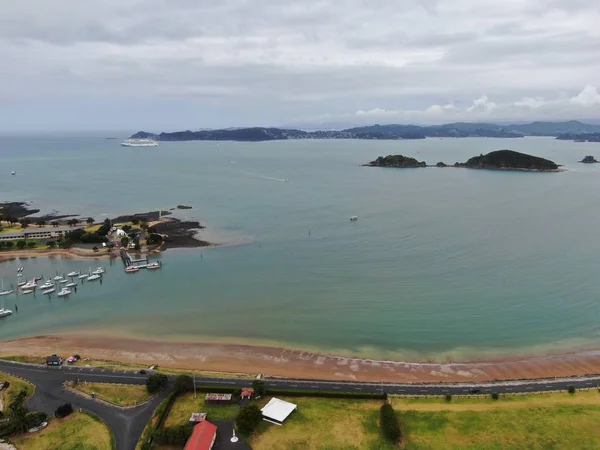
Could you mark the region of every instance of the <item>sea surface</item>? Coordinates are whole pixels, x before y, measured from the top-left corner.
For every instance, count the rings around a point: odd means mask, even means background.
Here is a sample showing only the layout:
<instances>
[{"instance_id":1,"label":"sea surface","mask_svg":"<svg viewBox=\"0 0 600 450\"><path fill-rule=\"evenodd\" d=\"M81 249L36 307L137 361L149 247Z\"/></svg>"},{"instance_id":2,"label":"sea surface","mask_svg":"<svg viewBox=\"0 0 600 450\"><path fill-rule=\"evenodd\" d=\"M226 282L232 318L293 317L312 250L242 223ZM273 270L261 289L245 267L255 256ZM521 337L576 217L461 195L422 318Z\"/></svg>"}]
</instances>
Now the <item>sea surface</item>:
<instances>
[{"instance_id":1,"label":"sea surface","mask_svg":"<svg viewBox=\"0 0 600 450\"><path fill-rule=\"evenodd\" d=\"M159 148L121 148L119 142L98 134L74 136L0 137L0 201L27 201L44 212L79 214L99 220L121 214L192 205L192 210L178 211L176 217L198 219L208 228L199 236L225 245L214 248L169 250L160 256L164 264L162 270L125 275L121 260L88 261L41 257L0 262L0 275L6 287L17 282L17 267L24 267L28 277L107 267L103 283L85 283L68 299L11 295L5 305L19 313L0 321L0 339L74 331L93 331L151 339L259 343L363 357L420 360L469 359L596 347L600 342L600 166L577 163L588 153L600 160L600 144L558 141L551 138L499 139L431 139L415 141L285 141L258 143L206 142L161 143ZM561 173L530 173L449 168L395 169L360 167L377 156L400 153L430 163L464 161L470 157L505 147L551 159L569 170Z\"/></svg>"}]
</instances>

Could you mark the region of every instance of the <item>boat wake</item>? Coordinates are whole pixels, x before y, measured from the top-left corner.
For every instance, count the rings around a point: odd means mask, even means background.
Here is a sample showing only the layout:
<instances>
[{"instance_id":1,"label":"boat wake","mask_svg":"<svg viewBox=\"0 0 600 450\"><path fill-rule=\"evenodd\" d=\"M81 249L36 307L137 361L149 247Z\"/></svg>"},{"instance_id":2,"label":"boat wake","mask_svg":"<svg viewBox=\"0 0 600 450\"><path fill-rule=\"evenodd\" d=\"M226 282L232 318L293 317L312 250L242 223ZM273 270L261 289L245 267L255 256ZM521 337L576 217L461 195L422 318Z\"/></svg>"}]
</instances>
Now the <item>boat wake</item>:
<instances>
[{"instance_id":1,"label":"boat wake","mask_svg":"<svg viewBox=\"0 0 600 450\"><path fill-rule=\"evenodd\" d=\"M263 179L280 182L286 182L290 181L288 179L284 179L272 177L270 177L254 173L246 172L240 172L247 175L252 176Z\"/></svg>"}]
</instances>

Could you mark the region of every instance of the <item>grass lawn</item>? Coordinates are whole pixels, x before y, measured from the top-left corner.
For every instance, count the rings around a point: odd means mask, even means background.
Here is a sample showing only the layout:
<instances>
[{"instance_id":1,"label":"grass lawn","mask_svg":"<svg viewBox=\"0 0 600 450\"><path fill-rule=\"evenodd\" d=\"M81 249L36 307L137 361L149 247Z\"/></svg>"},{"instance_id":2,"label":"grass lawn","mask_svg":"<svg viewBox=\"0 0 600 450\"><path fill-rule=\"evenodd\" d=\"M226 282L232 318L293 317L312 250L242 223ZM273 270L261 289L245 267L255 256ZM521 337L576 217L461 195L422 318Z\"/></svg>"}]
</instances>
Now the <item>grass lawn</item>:
<instances>
[{"instance_id":1,"label":"grass lawn","mask_svg":"<svg viewBox=\"0 0 600 450\"><path fill-rule=\"evenodd\" d=\"M198 393L197 399L194 399L193 393L188 393L177 398L165 422L166 427L188 423L191 413L196 412L203 412L207 413L207 420L212 421L222 421L235 419L239 412L239 407L236 405L221 406L205 405L204 400L206 393Z\"/></svg>"},{"instance_id":2,"label":"grass lawn","mask_svg":"<svg viewBox=\"0 0 600 450\"><path fill-rule=\"evenodd\" d=\"M85 232L92 233L98 231L102 225L100 222L99 224L89 225L85 226L84 229Z\"/></svg>"},{"instance_id":3,"label":"grass lawn","mask_svg":"<svg viewBox=\"0 0 600 450\"><path fill-rule=\"evenodd\" d=\"M80 391L89 394L95 393L98 399L99 398L124 407L137 405L149 399L151 395L147 393L146 385L125 385L105 383L89 383L79 382L75 388Z\"/></svg>"},{"instance_id":4,"label":"grass lawn","mask_svg":"<svg viewBox=\"0 0 600 450\"><path fill-rule=\"evenodd\" d=\"M380 409L382 401L370 400L309 398L283 398L298 405L298 409L288 419L282 427L262 421L255 433L247 442L255 450L279 449L294 450L331 450L335 449L354 450L390 450L399 448L386 442L380 433L378 423Z\"/></svg>"},{"instance_id":5,"label":"grass lawn","mask_svg":"<svg viewBox=\"0 0 600 450\"><path fill-rule=\"evenodd\" d=\"M112 450L113 446L112 434L106 425L102 422L94 417L84 413L74 413L63 419L52 419L47 428L38 433L27 435L22 435L16 438L11 438L18 449L23 450Z\"/></svg>"},{"instance_id":6,"label":"grass lawn","mask_svg":"<svg viewBox=\"0 0 600 450\"><path fill-rule=\"evenodd\" d=\"M1 398L4 405L4 409L6 409L13 399L18 395L20 391L25 390L27 391L27 395L28 397L32 395L34 391L34 386L30 383L15 377L6 374L0 371L0 381L6 381L10 382L9 388L4 390L0 391L0 400Z\"/></svg>"},{"instance_id":7,"label":"grass lawn","mask_svg":"<svg viewBox=\"0 0 600 450\"><path fill-rule=\"evenodd\" d=\"M44 357L30 356L4 356L0 359L2 359L10 361L26 363L33 364L45 364L46 362L46 358Z\"/></svg>"},{"instance_id":8,"label":"grass lawn","mask_svg":"<svg viewBox=\"0 0 600 450\"><path fill-rule=\"evenodd\" d=\"M590 391L580 391L573 395L564 392L558 393L529 395L525 396L515 395L503 396L497 402L488 397L480 399L454 398L449 403L440 398L414 399L393 398L393 404L395 409L402 418L406 435L405 448L412 450L433 449L437 450L454 449L469 450L490 449L600 449L600 429L597 425L600 421L600 394L595 390Z\"/></svg>"}]
</instances>

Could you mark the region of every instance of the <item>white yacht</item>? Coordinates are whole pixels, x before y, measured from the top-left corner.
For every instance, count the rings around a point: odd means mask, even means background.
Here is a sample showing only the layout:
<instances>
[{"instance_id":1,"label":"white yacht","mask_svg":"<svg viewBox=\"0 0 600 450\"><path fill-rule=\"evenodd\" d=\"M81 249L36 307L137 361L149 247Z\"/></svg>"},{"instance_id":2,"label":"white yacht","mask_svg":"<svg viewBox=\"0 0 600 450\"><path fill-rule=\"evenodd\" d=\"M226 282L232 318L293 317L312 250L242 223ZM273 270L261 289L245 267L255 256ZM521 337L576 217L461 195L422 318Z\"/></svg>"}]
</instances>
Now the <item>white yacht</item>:
<instances>
[{"instance_id":1,"label":"white yacht","mask_svg":"<svg viewBox=\"0 0 600 450\"><path fill-rule=\"evenodd\" d=\"M127 139L121 143L121 146L126 147L158 147L158 142L152 139Z\"/></svg>"},{"instance_id":2,"label":"white yacht","mask_svg":"<svg viewBox=\"0 0 600 450\"><path fill-rule=\"evenodd\" d=\"M101 275L105 273L105 270L101 267L99 267L91 273L94 275Z\"/></svg>"},{"instance_id":3,"label":"white yacht","mask_svg":"<svg viewBox=\"0 0 600 450\"><path fill-rule=\"evenodd\" d=\"M55 288L53 287L49 287L51 288L47 288L41 292L43 293L41 294L50 294L54 292L55 292Z\"/></svg>"},{"instance_id":4,"label":"white yacht","mask_svg":"<svg viewBox=\"0 0 600 450\"><path fill-rule=\"evenodd\" d=\"M97 280L101 278L101 275L97 274L93 274L88 277L88 281L93 281Z\"/></svg>"},{"instance_id":5,"label":"white yacht","mask_svg":"<svg viewBox=\"0 0 600 450\"><path fill-rule=\"evenodd\" d=\"M0 280L1 284L0 296L5 296L10 294L14 292L14 290L13 289L7 290L4 289L3 280Z\"/></svg>"},{"instance_id":6,"label":"white yacht","mask_svg":"<svg viewBox=\"0 0 600 450\"><path fill-rule=\"evenodd\" d=\"M65 285L66 288L71 288L77 286L77 283L75 282L71 282Z\"/></svg>"},{"instance_id":7,"label":"white yacht","mask_svg":"<svg viewBox=\"0 0 600 450\"><path fill-rule=\"evenodd\" d=\"M12 314L12 311L7 309L1 308L0 309L0 318L8 316Z\"/></svg>"},{"instance_id":8,"label":"white yacht","mask_svg":"<svg viewBox=\"0 0 600 450\"><path fill-rule=\"evenodd\" d=\"M59 292L58 292L57 296L61 297L66 296L67 296L73 292L66 288L64 288Z\"/></svg>"},{"instance_id":9,"label":"white yacht","mask_svg":"<svg viewBox=\"0 0 600 450\"><path fill-rule=\"evenodd\" d=\"M79 274L78 279L83 279L88 278L89 274L84 273L80 275Z\"/></svg>"},{"instance_id":10,"label":"white yacht","mask_svg":"<svg viewBox=\"0 0 600 450\"><path fill-rule=\"evenodd\" d=\"M69 273L68 272L67 277L68 277L72 278L80 275L80 271L74 271Z\"/></svg>"}]
</instances>

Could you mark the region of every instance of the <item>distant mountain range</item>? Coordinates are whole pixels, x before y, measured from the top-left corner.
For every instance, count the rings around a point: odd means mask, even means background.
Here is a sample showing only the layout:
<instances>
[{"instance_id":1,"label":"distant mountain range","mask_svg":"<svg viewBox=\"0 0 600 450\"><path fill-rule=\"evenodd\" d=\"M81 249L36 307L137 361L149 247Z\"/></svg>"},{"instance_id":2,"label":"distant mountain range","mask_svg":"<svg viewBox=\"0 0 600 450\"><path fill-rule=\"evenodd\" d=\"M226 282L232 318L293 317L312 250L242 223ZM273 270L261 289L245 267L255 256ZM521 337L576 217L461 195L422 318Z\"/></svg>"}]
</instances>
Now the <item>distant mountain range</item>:
<instances>
[{"instance_id":1,"label":"distant mountain range","mask_svg":"<svg viewBox=\"0 0 600 450\"><path fill-rule=\"evenodd\" d=\"M213 130L183 131L156 134L141 131L131 136L131 138L151 138L161 141L179 141L198 140L221 141L262 141L300 139L357 139L380 140L421 139L429 137L481 137L504 138L520 138L526 136L551 136L563 139L594 141L600 138L600 125L587 124L577 121L565 122L534 122L526 124L502 125L487 123L452 123L443 125L427 126L405 125L375 125L336 130L305 131L297 129L269 128L258 127L248 128L233 128Z\"/></svg>"}]
</instances>

